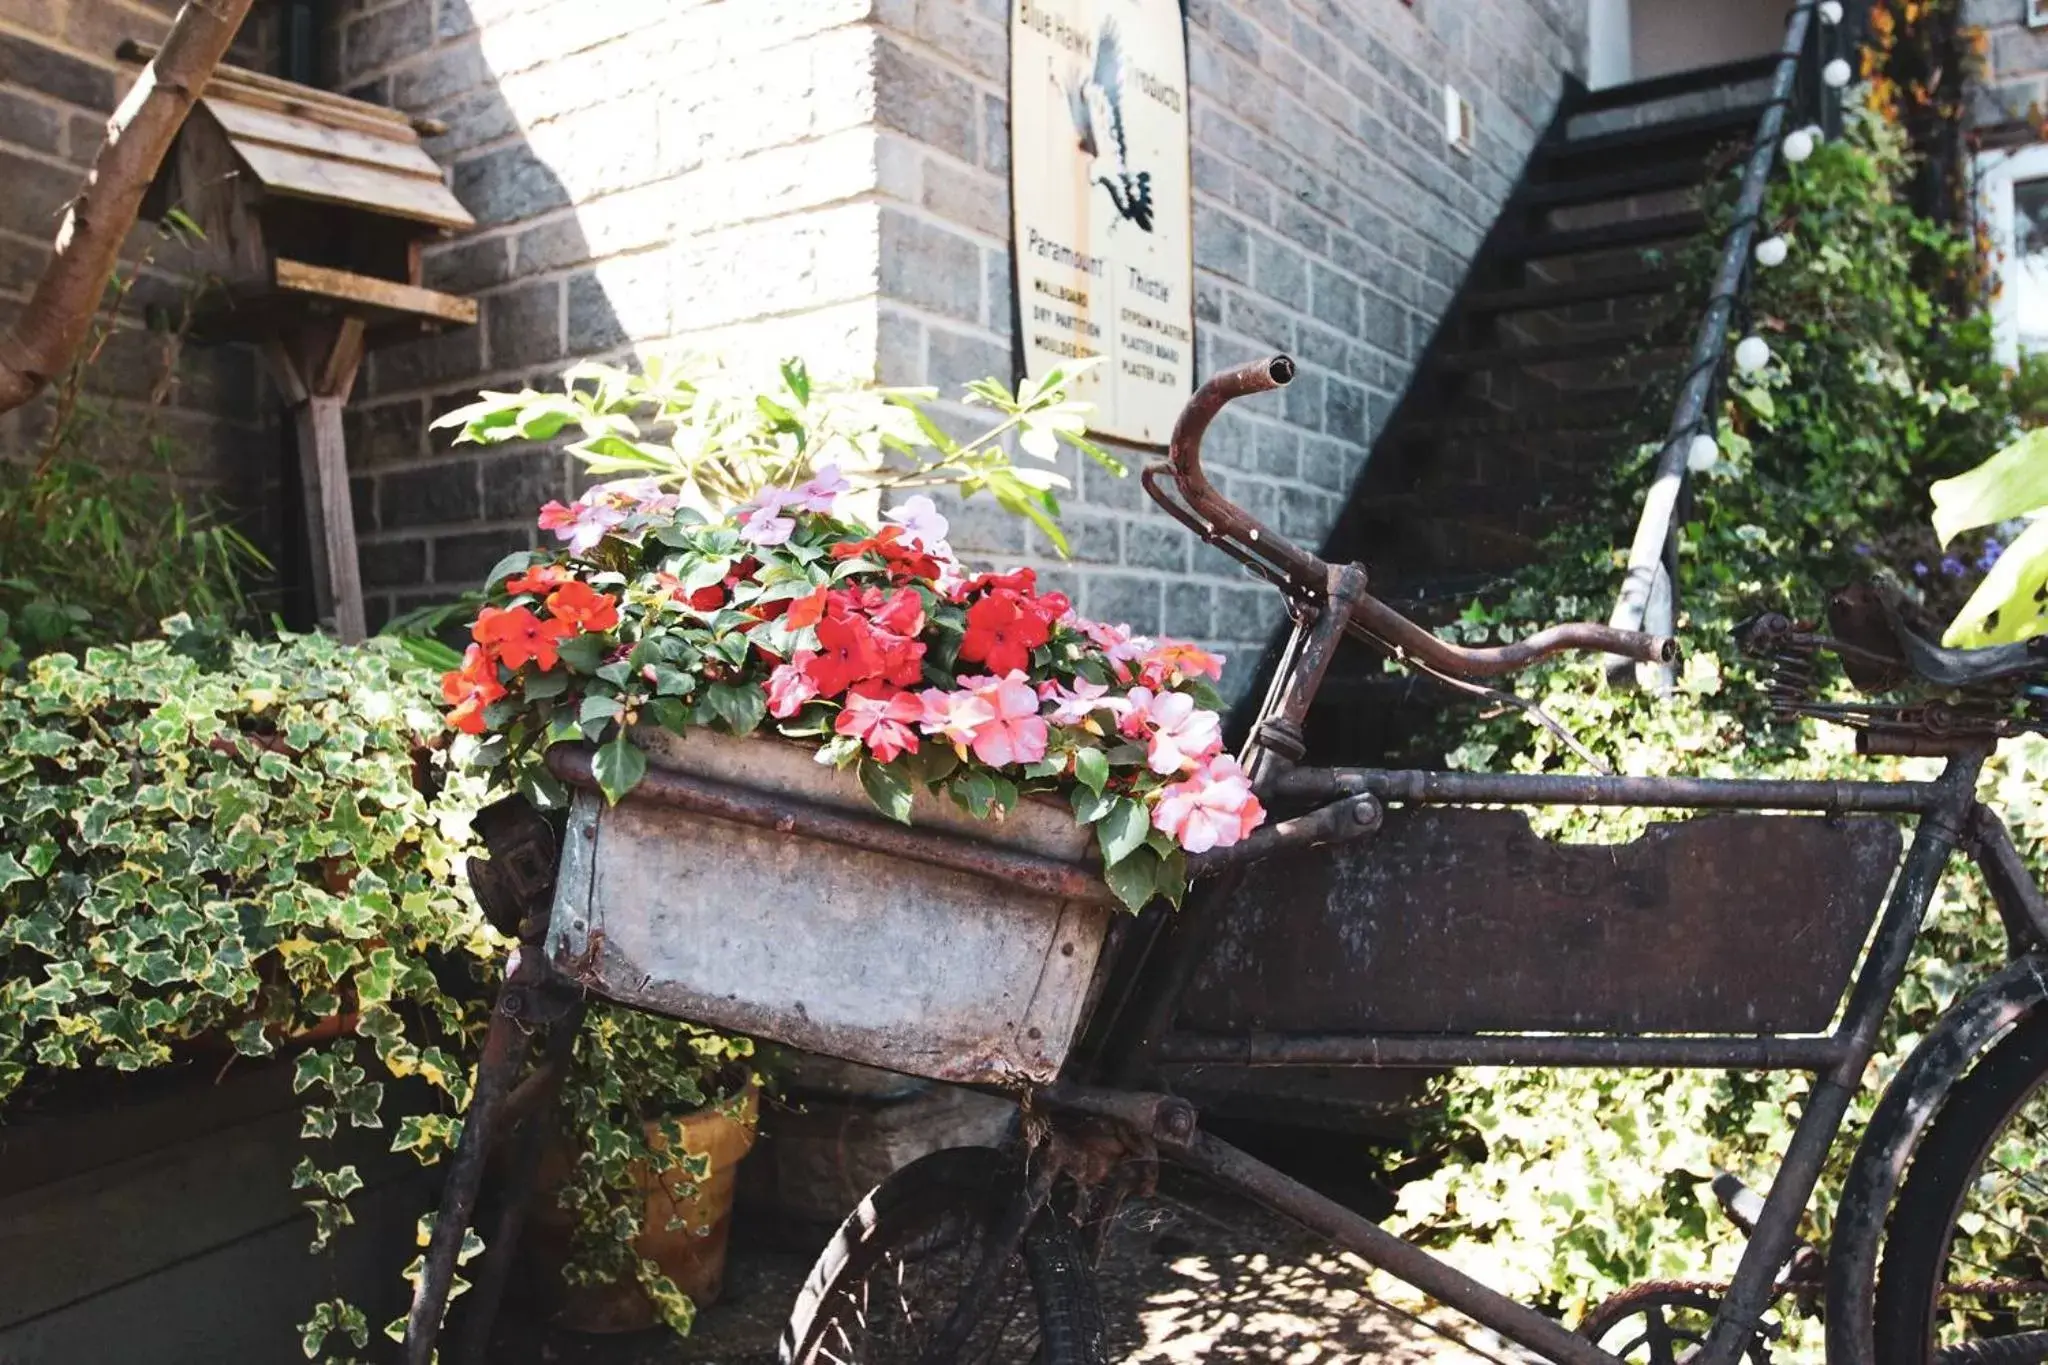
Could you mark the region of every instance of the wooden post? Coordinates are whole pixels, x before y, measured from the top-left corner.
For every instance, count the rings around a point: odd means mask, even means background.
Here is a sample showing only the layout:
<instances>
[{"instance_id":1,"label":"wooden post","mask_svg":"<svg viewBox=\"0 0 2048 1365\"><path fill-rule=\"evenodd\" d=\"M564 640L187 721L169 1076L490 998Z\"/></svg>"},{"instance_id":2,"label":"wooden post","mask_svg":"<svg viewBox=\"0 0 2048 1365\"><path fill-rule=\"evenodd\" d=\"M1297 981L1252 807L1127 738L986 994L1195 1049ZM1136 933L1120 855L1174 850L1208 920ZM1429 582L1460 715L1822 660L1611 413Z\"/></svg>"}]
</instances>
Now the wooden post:
<instances>
[{"instance_id":1,"label":"wooden post","mask_svg":"<svg viewBox=\"0 0 2048 1365\"><path fill-rule=\"evenodd\" d=\"M338 637L349 644L362 641L367 632L348 473L342 412L363 357L364 321L358 316L307 326L294 347L275 340L266 352L294 415L317 616L331 621Z\"/></svg>"}]
</instances>

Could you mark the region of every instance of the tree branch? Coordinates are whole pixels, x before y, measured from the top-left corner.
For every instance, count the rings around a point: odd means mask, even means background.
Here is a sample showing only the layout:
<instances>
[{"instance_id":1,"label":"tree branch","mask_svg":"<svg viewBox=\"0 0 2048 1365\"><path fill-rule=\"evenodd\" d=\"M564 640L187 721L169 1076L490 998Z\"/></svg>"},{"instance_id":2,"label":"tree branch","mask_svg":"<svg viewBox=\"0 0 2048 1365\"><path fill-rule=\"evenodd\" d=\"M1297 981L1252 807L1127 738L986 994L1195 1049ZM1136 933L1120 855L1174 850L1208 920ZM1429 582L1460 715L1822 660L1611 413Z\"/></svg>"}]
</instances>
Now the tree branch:
<instances>
[{"instance_id":1,"label":"tree branch","mask_svg":"<svg viewBox=\"0 0 2048 1365\"><path fill-rule=\"evenodd\" d=\"M158 55L146 66L109 121L107 135L87 175L83 189L68 208L58 230L53 255L19 319L0 339L0 413L27 403L70 364L87 337L103 291L119 259L120 248L166 152L245 18L253 0L186 0Z\"/></svg>"}]
</instances>

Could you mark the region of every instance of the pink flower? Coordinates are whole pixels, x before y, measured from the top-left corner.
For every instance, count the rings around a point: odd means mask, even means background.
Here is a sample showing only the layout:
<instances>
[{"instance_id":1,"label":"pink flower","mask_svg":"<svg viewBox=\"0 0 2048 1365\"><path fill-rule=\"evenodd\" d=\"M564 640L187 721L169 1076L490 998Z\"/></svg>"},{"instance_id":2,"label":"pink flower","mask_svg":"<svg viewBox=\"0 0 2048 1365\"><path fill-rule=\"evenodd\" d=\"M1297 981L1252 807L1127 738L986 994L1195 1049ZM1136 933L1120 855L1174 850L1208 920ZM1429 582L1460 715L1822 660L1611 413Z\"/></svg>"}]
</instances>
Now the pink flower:
<instances>
[{"instance_id":1,"label":"pink flower","mask_svg":"<svg viewBox=\"0 0 2048 1365\"><path fill-rule=\"evenodd\" d=\"M1142 686L1132 689L1128 697L1128 710L1123 715L1119 727L1127 737L1148 740L1148 765L1154 773L1167 774L1192 770L1221 750L1222 740L1219 716L1198 706L1193 698L1181 693L1157 692Z\"/></svg>"},{"instance_id":2,"label":"pink flower","mask_svg":"<svg viewBox=\"0 0 2048 1365\"><path fill-rule=\"evenodd\" d=\"M851 484L842 476L836 463L828 463L818 469L812 478L798 487L792 495L786 495L788 506L820 514L830 514L837 496L851 490Z\"/></svg>"},{"instance_id":3,"label":"pink flower","mask_svg":"<svg viewBox=\"0 0 2048 1365\"><path fill-rule=\"evenodd\" d=\"M964 758L966 747L974 742L981 728L996 719L996 711L990 702L971 690L947 692L933 687L924 691L920 698L922 706L921 727L925 733L944 736Z\"/></svg>"},{"instance_id":4,"label":"pink flower","mask_svg":"<svg viewBox=\"0 0 2048 1365\"><path fill-rule=\"evenodd\" d=\"M595 485L570 505L551 500L542 508L538 521L541 529L554 531L561 540L568 542L572 553L583 554L596 546L605 536L634 518L648 520L671 516L680 507L680 496L663 492L657 479L651 478L620 480Z\"/></svg>"},{"instance_id":5,"label":"pink flower","mask_svg":"<svg viewBox=\"0 0 2048 1365\"><path fill-rule=\"evenodd\" d=\"M783 506L777 494L775 500L764 501L751 509L738 531L742 540L761 547L772 547L786 544L795 530L795 519L781 515Z\"/></svg>"},{"instance_id":6,"label":"pink flower","mask_svg":"<svg viewBox=\"0 0 2048 1365\"><path fill-rule=\"evenodd\" d=\"M584 554L594 548L610 531L624 522L628 514L624 508L601 502L586 501L587 497L567 506L553 500L542 507L538 520L539 529L554 531L559 539L567 543L573 554Z\"/></svg>"},{"instance_id":7,"label":"pink flower","mask_svg":"<svg viewBox=\"0 0 2048 1365\"><path fill-rule=\"evenodd\" d=\"M818 695L817 687L806 671L807 667L817 656L815 651L804 649L797 651L792 660L776 667L766 685L768 714L780 719L787 719L793 716L808 702Z\"/></svg>"},{"instance_id":8,"label":"pink flower","mask_svg":"<svg viewBox=\"0 0 2048 1365\"><path fill-rule=\"evenodd\" d=\"M892 687L879 679L857 683L849 691L834 727L837 734L857 736L883 763L892 762L901 752L918 752L919 741L911 727L922 718L922 706L914 694Z\"/></svg>"},{"instance_id":9,"label":"pink flower","mask_svg":"<svg viewBox=\"0 0 2048 1365\"><path fill-rule=\"evenodd\" d=\"M1039 699L1021 671L1013 671L1003 678L961 679L992 711L992 718L977 728L971 746L976 759L992 767L1034 764L1045 757L1049 735L1047 723L1039 714Z\"/></svg>"},{"instance_id":10,"label":"pink flower","mask_svg":"<svg viewBox=\"0 0 2048 1365\"><path fill-rule=\"evenodd\" d=\"M884 514L884 520L904 527L906 541L938 557L950 558L952 552L947 542L950 527L948 521L937 509L931 498L920 494L907 499L897 508Z\"/></svg>"},{"instance_id":11,"label":"pink flower","mask_svg":"<svg viewBox=\"0 0 2048 1365\"><path fill-rule=\"evenodd\" d=\"M1249 835L1264 821L1265 811L1251 789L1250 780L1234 758L1220 755L1213 757L1186 780L1164 788L1152 813L1153 826L1172 837L1185 851L1196 854L1235 844Z\"/></svg>"},{"instance_id":12,"label":"pink flower","mask_svg":"<svg viewBox=\"0 0 2048 1365\"><path fill-rule=\"evenodd\" d=\"M1038 690L1041 700L1055 703L1053 711L1046 717L1050 724L1065 726L1084 726L1096 711L1114 709L1114 703L1104 700L1109 689L1105 686L1077 677L1071 690L1052 680L1040 685Z\"/></svg>"}]
</instances>

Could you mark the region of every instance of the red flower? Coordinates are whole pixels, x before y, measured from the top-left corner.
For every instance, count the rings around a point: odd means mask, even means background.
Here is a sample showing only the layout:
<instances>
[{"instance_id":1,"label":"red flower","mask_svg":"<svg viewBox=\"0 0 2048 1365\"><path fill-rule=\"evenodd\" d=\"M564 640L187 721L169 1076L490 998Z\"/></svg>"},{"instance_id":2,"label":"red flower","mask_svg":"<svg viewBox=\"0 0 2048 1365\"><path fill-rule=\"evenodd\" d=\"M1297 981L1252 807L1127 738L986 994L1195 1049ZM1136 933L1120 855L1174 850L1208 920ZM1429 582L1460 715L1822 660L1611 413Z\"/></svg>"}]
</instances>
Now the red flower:
<instances>
[{"instance_id":1,"label":"red flower","mask_svg":"<svg viewBox=\"0 0 2048 1365\"><path fill-rule=\"evenodd\" d=\"M924 680L923 663L927 647L922 641L877 632L876 639L882 655L881 675L886 682L899 687L915 687Z\"/></svg>"},{"instance_id":2,"label":"red flower","mask_svg":"<svg viewBox=\"0 0 2048 1365\"><path fill-rule=\"evenodd\" d=\"M891 524L872 536L861 540L834 544L830 550L834 558L842 561L868 554L881 559L894 580L899 582L912 578L934 579L940 575L940 565L936 558L904 540L905 527Z\"/></svg>"},{"instance_id":3,"label":"red flower","mask_svg":"<svg viewBox=\"0 0 2048 1365\"><path fill-rule=\"evenodd\" d=\"M870 607L871 618L877 628L898 636L914 638L922 633L926 623L922 599L916 591L908 587L899 589L885 604Z\"/></svg>"},{"instance_id":4,"label":"red flower","mask_svg":"<svg viewBox=\"0 0 2048 1365\"><path fill-rule=\"evenodd\" d=\"M543 565L507 580L504 590L510 595L533 594L544 596L554 589L575 581L574 575L565 568L555 565Z\"/></svg>"},{"instance_id":5,"label":"red flower","mask_svg":"<svg viewBox=\"0 0 2048 1365\"><path fill-rule=\"evenodd\" d=\"M834 727L837 734L858 736L876 757L886 764L903 752L918 752L919 742L913 728L923 715L923 705L915 694L873 681L856 685L848 695Z\"/></svg>"},{"instance_id":6,"label":"red flower","mask_svg":"<svg viewBox=\"0 0 2048 1365\"><path fill-rule=\"evenodd\" d=\"M828 586L820 585L813 592L791 602L788 606L785 619L788 626L793 629L801 629L816 626L824 616L827 608L829 591Z\"/></svg>"},{"instance_id":7,"label":"red flower","mask_svg":"<svg viewBox=\"0 0 2048 1365\"><path fill-rule=\"evenodd\" d=\"M981 663L998 676L1028 669L1030 651L1047 642L1051 624L1032 608L1033 604L1010 589L997 589L968 608L966 630L958 656L964 662Z\"/></svg>"},{"instance_id":8,"label":"red flower","mask_svg":"<svg viewBox=\"0 0 2048 1365\"><path fill-rule=\"evenodd\" d=\"M563 622L543 621L526 606L503 610L487 606L481 609L472 631L474 639L483 646L484 652L515 670L530 662L537 662L543 672L552 669L558 661L557 645L571 631Z\"/></svg>"},{"instance_id":9,"label":"red flower","mask_svg":"<svg viewBox=\"0 0 2048 1365\"><path fill-rule=\"evenodd\" d=\"M601 633L613 629L619 620L616 600L579 581L572 581L557 588L546 597L546 606L555 619L577 632Z\"/></svg>"},{"instance_id":10,"label":"red flower","mask_svg":"<svg viewBox=\"0 0 2048 1365\"><path fill-rule=\"evenodd\" d=\"M821 696L836 697L854 683L874 677L883 667L882 653L870 624L863 617L834 610L819 622L817 629L820 648L818 657L810 662L806 671Z\"/></svg>"},{"instance_id":11,"label":"red flower","mask_svg":"<svg viewBox=\"0 0 2048 1365\"><path fill-rule=\"evenodd\" d=\"M479 645L471 644L466 651L461 667L445 674L441 682L443 695L452 708L448 718L450 726L471 734L482 734L486 729L482 711L490 704L506 695L506 690L498 679L497 666Z\"/></svg>"}]
</instances>

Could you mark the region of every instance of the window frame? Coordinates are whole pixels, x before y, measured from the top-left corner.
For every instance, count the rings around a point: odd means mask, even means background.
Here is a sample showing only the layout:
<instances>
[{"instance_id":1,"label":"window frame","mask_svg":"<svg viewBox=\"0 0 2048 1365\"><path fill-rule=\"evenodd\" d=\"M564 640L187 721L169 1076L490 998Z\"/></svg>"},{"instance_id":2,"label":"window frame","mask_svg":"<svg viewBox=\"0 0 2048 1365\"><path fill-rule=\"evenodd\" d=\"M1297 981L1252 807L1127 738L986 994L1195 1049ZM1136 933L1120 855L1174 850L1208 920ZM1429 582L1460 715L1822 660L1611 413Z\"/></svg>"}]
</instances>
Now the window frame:
<instances>
[{"instance_id":1,"label":"window frame","mask_svg":"<svg viewBox=\"0 0 2048 1365\"><path fill-rule=\"evenodd\" d=\"M2002 264L2013 257L2017 246L2015 185L2021 181L2048 180L2048 143L2037 143L2019 147L1981 152L1974 161L1979 224L1996 255L1985 263L1987 277L2002 279ZM1989 299L1989 310L1994 326L1994 340L1997 358L2008 367L2018 364L2020 336L2017 299L2012 291L1999 287Z\"/></svg>"}]
</instances>

